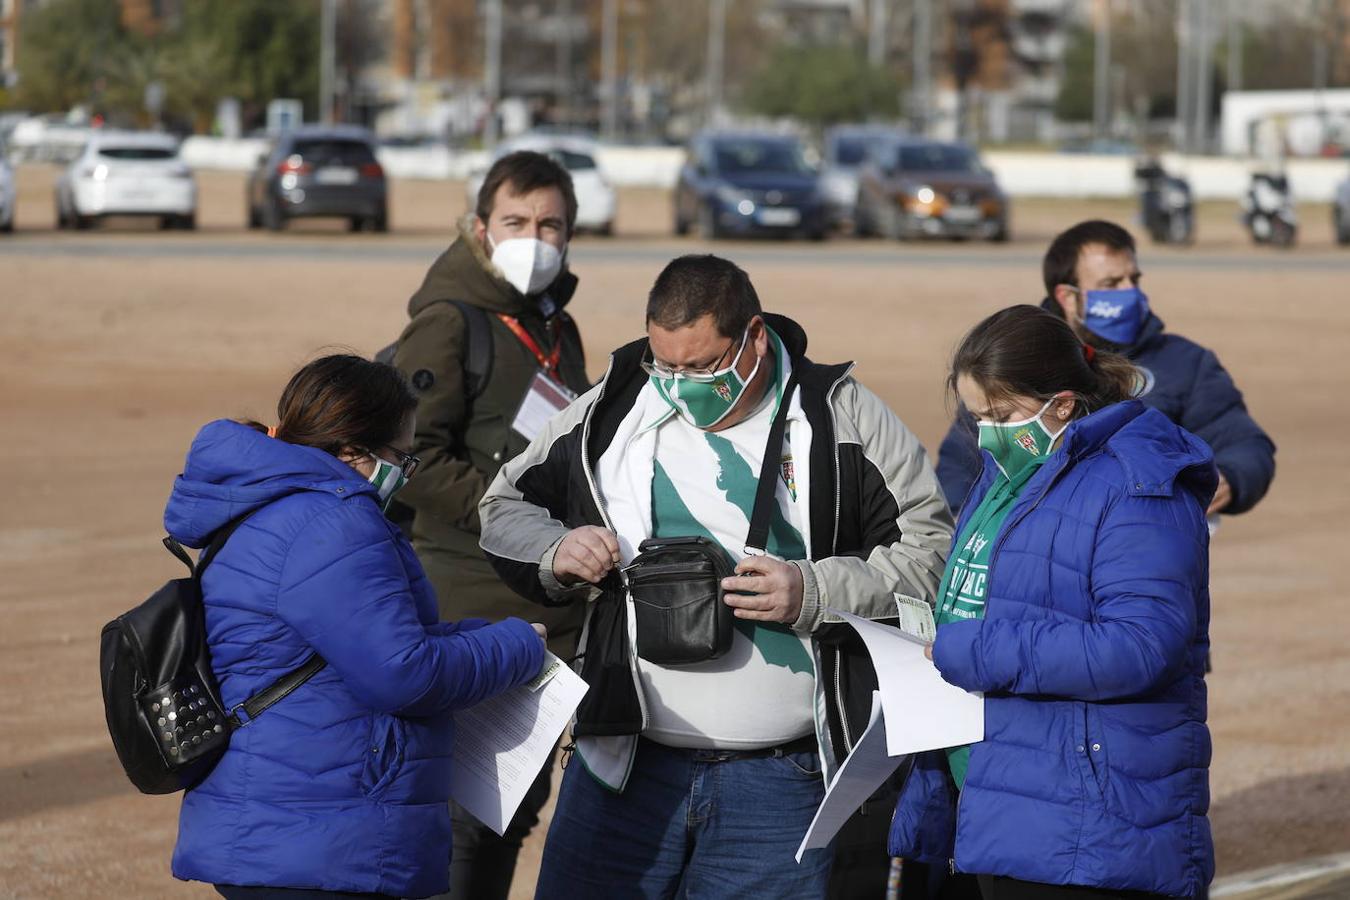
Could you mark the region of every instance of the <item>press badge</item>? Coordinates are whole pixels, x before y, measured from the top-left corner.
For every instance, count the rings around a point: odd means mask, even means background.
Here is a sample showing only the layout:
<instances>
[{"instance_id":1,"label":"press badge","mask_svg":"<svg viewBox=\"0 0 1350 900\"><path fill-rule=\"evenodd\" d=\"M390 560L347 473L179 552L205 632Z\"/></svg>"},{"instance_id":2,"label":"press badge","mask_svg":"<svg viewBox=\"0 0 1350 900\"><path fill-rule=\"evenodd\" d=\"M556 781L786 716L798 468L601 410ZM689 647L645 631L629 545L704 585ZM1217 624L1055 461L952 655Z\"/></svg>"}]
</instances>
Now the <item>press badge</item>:
<instances>
[{"instance_id":1,"label":"press badge","mask_svg":"<svg viewBox=\"0 0 1350 900\"><path fill-rule=\"evenodd\" d=\"M534 376L512 422L512 429L528 441L532 440L543 431L552 418L568 406L577 395L569 389L550 378L542 370Z\"/></svg>"}]
</instances>

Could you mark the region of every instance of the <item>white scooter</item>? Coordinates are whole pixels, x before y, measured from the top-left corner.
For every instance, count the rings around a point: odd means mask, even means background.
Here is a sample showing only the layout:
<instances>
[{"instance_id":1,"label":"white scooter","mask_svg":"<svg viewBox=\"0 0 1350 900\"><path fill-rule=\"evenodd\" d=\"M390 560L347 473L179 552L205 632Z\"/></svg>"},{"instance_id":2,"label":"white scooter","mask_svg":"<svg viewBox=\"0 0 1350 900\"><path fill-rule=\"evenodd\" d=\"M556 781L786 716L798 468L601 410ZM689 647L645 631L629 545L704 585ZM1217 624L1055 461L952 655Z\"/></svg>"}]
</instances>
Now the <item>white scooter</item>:
<instances>
[{"instance_id":1,"label":"white scooter","mask_svg":"<svg viewBox=\"0 0 1350 900\"><path fill-rule=\"evenodd\" d=\"M1247 192L1242 201L1243 214L1242 220L1249 230L1255 243L1290 248L1295 242L1297 234L1297 221L1287 178L1282 174L1254 173Z\"/></svg>"}]
</instances>

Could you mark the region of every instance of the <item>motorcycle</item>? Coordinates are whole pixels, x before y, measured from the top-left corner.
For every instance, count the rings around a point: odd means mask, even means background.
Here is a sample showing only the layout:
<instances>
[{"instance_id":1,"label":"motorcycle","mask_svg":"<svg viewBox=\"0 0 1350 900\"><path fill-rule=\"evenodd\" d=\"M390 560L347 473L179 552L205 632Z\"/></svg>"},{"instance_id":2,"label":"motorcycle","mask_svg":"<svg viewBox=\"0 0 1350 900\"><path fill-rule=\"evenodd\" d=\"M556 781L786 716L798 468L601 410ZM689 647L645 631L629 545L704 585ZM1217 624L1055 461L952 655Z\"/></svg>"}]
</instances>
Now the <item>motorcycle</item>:
<instances>
[{"instance_id":1,"label":"motorcycle","mask_svg":"<svg viewBox=\"0 0 1350 900\"><path fill-rule=\"evenodd\" d=\"M1136 167L1135 175L1140 184L1140 212L1142 223L1155 243L1188 244L1194 240L1194 203L1190 183L1184 178L1168 174L1159 162L1149 160Z\"/></svg>"},{"instance_id":2,"label":"motorcycle","mask_svg":"<svg viewBox=\"0 0 1350 900\"><path fill-rule=\"evenodd\" d=\"M1247 192L1243 199L1243 222L1249 230L1255 243L1286 247L1293 246L1297 235L1297 222L1287 177L1281 174L1254 173Z\"/></svg>"}]
</instances>

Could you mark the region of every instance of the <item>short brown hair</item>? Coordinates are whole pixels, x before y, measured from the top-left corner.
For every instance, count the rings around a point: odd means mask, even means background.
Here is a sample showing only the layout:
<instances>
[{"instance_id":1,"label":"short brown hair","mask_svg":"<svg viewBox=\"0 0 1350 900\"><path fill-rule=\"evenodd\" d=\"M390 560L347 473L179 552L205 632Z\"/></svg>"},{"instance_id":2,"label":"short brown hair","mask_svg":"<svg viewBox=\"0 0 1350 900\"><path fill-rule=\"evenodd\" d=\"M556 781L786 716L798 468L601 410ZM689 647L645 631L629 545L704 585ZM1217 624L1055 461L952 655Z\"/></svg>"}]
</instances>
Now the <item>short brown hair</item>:
<instances>
[{"instance_id":1,"label":"short brown hair","mask_svg":"<svg viewBox=\"0 0 1350 900\"><path fill-rule=\"evenodd\" d=\"M1053 297L1056 285L1065 284L1078 287L1077 266L1082 251L1087 245L1100 244L1115 252L1137 253L1135 241L1128 231L1115 223L1103 220L1087 220L1071 227L1055 237L1044 256L1042 265L1044 286L1048 296ZM1057 304L1051 311L1063 315Z\"/></svg>"},{"instance_id":2,"label":"short brown hair","mask_svg":"<svg viewBox=\"0 0 1350 900\"><path fill-rule=\"evenodd\" d=\"M720 336L738 338L754 317L762 313L759 298L746 272L731 261L709 254L692 254L679 257L669 263L659 275L649 293L645 322L667 330L674 330L688 325L707 315L712 315Z\"/></svg>"},{"instance_id":3,"label":"short brown hair","mask_svg":"<svg viewBox=\"0 0 1350 900\"><path fill-rule=\"evenodd\" d=\"M288 443L313 447L336 456L351 448L369 452L395 441L417 405L417 397L407 379L394 367L353 355L340 354L322 357L302 367L288 382L278 402L275 437ZM265 427L253 422L247 424L265 432Z\"/></svg>"},{"instance_id":4,"label":"short brown hair","mask_svg":"<svg viewBox=\"0 0 1350 900\"><path fill-rule=\"evenodd\" d=\"M513 194L523 195L542 189L555 188L561 192L565 208L568 235L574 231L577 213L577 203L571 176L563 166L547 155L532 151L518 151L509 154L496 161L489 170L477 197L475 214L485 225L490 218L499 188L505 183Z\"/></svg>"}]
</instances>

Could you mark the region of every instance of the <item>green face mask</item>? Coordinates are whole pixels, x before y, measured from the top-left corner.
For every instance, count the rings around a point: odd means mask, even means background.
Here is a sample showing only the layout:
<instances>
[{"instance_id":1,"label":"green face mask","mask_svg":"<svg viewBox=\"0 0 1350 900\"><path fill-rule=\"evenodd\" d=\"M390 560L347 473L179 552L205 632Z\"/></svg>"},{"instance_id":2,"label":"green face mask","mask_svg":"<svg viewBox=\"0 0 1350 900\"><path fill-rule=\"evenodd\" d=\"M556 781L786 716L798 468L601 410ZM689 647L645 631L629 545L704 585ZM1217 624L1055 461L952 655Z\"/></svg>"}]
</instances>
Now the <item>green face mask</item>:
<instances>
[{"instance_id":1,"label":"green face mask","mask_svg":"<svg viewBox=\"0 0 1350 900\"><path fill-rule=\"evenodd\" d=\"M382 510L387 510L394 496L409 480L403 473L401 466L387 461L377 456L373 456L375 463L375 468L368 480L376 486Z\"/></svg>"},{"instance_id":2,"label":"green face mask","mask_svg":"<svg viewBox=\"0 0 1350 900\"><path fill-rule=\"evenodd\" d=\"M989 452L1005 477L1010 480L1035 461L1049 455L1052 451L1055 442L1065 429L1052 433L1044 426L1042 419L1045 413L1055 401L1052 397L1035 416L1016 422L1001 422L981 421L977 422L979 447Z\"/></svg>"},{"instance_id":3,"label":"green face mask","mask_svg":"<svg viewBox=\"0 0 1350 900\"><path fill-rule=\"evenodd\" d=\"M649 368L651 381L661 396L681 416L696 427L702 429L714 427L729 415L743 396L746 388L755 378L762 360L758 358L751 373L743 379L738 373L737 366L748 342L748 327L740 347L735 357L727 368L708 373L674 373L666 376Z\"/></svg>"}]
</instances>

